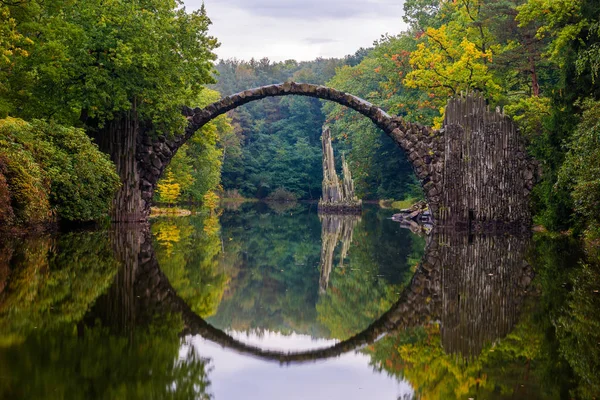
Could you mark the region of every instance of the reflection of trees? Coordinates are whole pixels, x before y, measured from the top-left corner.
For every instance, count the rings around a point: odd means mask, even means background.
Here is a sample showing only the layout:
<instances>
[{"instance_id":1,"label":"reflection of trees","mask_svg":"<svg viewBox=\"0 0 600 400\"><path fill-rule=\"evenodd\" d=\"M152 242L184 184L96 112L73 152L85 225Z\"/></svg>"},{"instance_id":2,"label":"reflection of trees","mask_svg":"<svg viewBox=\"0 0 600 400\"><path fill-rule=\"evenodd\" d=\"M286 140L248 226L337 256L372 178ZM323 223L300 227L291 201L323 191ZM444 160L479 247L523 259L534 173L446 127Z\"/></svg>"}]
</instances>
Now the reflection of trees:
<instances>
[{"instance_id":1,"label":"reflection of trees","mask_svg":"<svg viewBox=\"0 0 600 400\"><path fill-rule=\"evenodd\" d=\"M199 356L192 346L188 347L183 359L179 359L180 340L177 332L182 327L173 320L155 321L152 325L136 331L132 338L111 334L106 328L94 327L81 329L79 336L68 328L57 331L50 335L45 331L34 333L19 345L0 349L0 370L4 373L0 385L0 399L112 399L208 399L206 392L209 387L207 361Z\"/></svg>"},{"instance_id":2,"label":"reflection of trees","mask_svg":"<svg viewBox=\"0 0 600 400\"><path fill-rule=\"evenodd\" d=\"M161 269L167 276L180 297L186 300L195 312L204 317L208 317L216 312L228 282L228 276L219 267L219 257L222 247L218 217L207 215L198 215L188 218L159 218L152 225L152 229L156 255Z\"/></svg>"},{"instance_id":3,"label":"reflection of trees","mask_svg":"<svg viewBox=\"0 0 600 400\"><path fill-rule=\"evenodd\" d=\"M299 204L295 201L286 201L282 202L272 201L267 201L266 203L269 208L277 214L283 214L292 212L300 210Z\"/></svg>"},{"instance_id":4,"label":"reflection of trees","mask_svg":"<svg viewBox=\"0 0 600 400\"><path fill-rule=\"evenodd\" d=\"M181 339L179 335L184 328L181 316L164 311L160 303L165 295L156 295L145 290L160 276L147 226L124 225L111 232L78 232L56 237L44 236L24 240L12 246L10 265L12 270L9 282L0 296L0 372L0 398L13 399L78 399L99 398L122 399L172 398L177 399L208 398L207 360L200 358L192 346L186 346L187 354L180 360Z\"/></svg>"},{"instance_id":5,"label":"reflection of trees","mask_svg":"<svg viewBox=\"0 0 600 400\"><path fill-rule=\"evenodd\" d=\"M4 264L0 269L10 274L8 281L0 295L0 331L6 341L12 335L25 336L35 329L49 329L65 323L71 323L79 321L96 299L110 284L117 270L117 264L106 232L75 232L54 237L47 235L28 238L5 245L9 250L4 254L11 254L11 257L5 257Z\"/></svg>"},{"instance_id":6,"label":"reflection of trees","mask_svg":"<svg viewBox=\"0 0 600 400\"><path fill-rule=\"evenodd\" d=\"M590 257L583 268L576 261L573 243L537 239L533 260L537 275L533 290L529 289L530 269L523 261L526 244L521 238L503 237L434 236L409 288L410 292L369 337L377 337L391 327L406 328L417 323L421 326L385 338L369 349L375 366L410 380L422 398L557 398L570 394L576 398L592 398L598 391L598 297L598 261ZM148 228L137 227L108 233L75 233L56 238L45 236L14 246L4 245L0 258L10 276L0 297L1 375L11 377L0 381L0 398L79 398L103 397L110 398L182 398L206 396L208 364L186 345L182 348L192 352L178 362L181 332L211 333L210 339L225 344L229 339L197 317L192 320L168 282L160 271ZM260 292L245 292L266 297L274 287L281 296L296 283L304 296L311 289L316 302L319 276L317 267L319 243L309 240L322 227L304 215L294 216L284 228L295 233L290 239L274 228L286 221L245 213L224 222L224 242L230 270L238 270L238 279ZM375 257L400 257L391 251L397 244L383 222L364 227L371 217L367 213L355 230L347 265L332 270L329 288L323 298L348 292L348 297L319 310L319 318L340 326L340 337L357 322L346 310L371 312L371 306L359 303L385 300L386 279L376 276L389 269L373 261ZM251 254L258 254L257 261L276 260L267 270L268 287L259 291L265 277L256 264L247 264ZM193 234L177 224L179 240L172 243L170 258L177 257L178 246ZM281 361L338 355L334 349L294 358L282 356ZM248 299L229 291L222 302L233 307ZM280 271L279 260L293 260L297 269ZM194 229L204 233L214 232L214 225L198 223ZM276 256L252 251L251 246L268 246ZM299 307L280 314L291 318L307 308ZM409 265L396 262L396 267L410 276ZM411 246L405 246L404 258L414 259ZM301 265L312 253L313 270ZM117 271L115 258L128 266ZM96 300L111 279L114 285ZM276 354L263 353L265 358L278 359ZM283 302L269 311L280 312ZM275 298L249 297L268 302ZM307 223L312 229L297 233ZM525 288L536 297L525 298ZM205 260L191 256L182 260ZM80 321L92 303L92 310ZM214 262L208 251L204 256ZM264 232L266 236L252 242ZM343 351L354 349L350 344Z\"/></svg>"},{"instance_id":7,"label":"reflection of trees","mask_svg":"<svg viewBox=\"0 0 600 400\"><path fill-rule=\"evenodd\" d=\"M239 213L233 212L226 213L221 217L224 251L220 259L222 268L232 278L225 293L217 314L209 319L215 326L240 331L254 331L260 333L264 329L287 334L293 332L310 334L320 337L327 335L316 322L316 313L314 307L318 293L318 276L319 239L320 225L316 214L306 212L306 207L297 205L291 211L280 214L274 214L266 204L244 204Z\"/></svg>"},{"instance_id":8,"label":"reflection of trees","mask_svg":"<svg viewBox=\"0 0 600 400\"><path fill-rule=\"evenodd\" d=\"M600 296L598 292L600 288L600 266L596 264L583 264L579 270L572 276L573 290L564 308L561 316L556 323L557 334L560 345L560 352L565 358L581 381L580 387L575 392L579 398L594 399L600 392Z\"/></svg>"},{"instance_id":9,"label":"reflection of trees","mask_svg":"<svg viewBox=\"0 0 600 400\"><path fill-rule=\"evenodd\" d=\"M223 263L232 278L217 314L209 321L219 327L241 331L261 331L265 329L286 334L292 332L310 334L316 337L331 337L346 338L361 331L386 311L397 298L401 283L406 283L411 277L410 266L406 264L406 259L423 252L422 246L414 251L410 234L377 214L374 209L366 210L361 223L356 228L352 240L352 230L358 223L355 216L324 216L320 224L317 213L309 213L306 206L300 205L291 213L276 215L263 209L261 204L244 205L240 213L227 213L222 216L224 246ZM343 260L347 253L351 266L342 264L332 270L331 266ZM326 293L319 296L319 289L327 285L328 271L330 279ZM333 250L341 240L338 253Z\"/></svg>"},{"instance_id":10,"label":"reflection of trees","mask_svg":"<svg viewBox=\"0 0 600 400\"><path fill-rule=\"evenodd\" d=\"M322 237L320 289L322 293L317 304L318 319L328 328L334 338L345 339L362 330L388 310L397 299L402 289L409 281L412 275L411 265L407 263L417 254L421 255L424 249L420 246L413 246L415 239L421 244L417 237L408 233L389 221L380 219L373 210L366 211L362 220L354 216L322 216ZM339 240L342 243L339 256L339 265L333 269L334 249ZM343 262L347 255L348 261L345 266Z\"/></svg>"},{"instance_id":11,"label":"reflection of trees","mask_svg":"<svg viewBox=\"0 0 600 400\"><path fill-rule=\"evenodd\" d=\"M582 262L570 271L569 280L573 289L568 293L566 301L559 311L559 317L553 320L559 345L559 352L569 364L578 379L579 387L572 391L572 397L587 399L596 399L600 391L600 255L598 249L596 253L588 254L588 261Z\"/></svg>"},{"instance_id":12,"label":"reflection of trees","mask_svg":"<svg viewBox=\"0 0 600 400\"><path fill-rule=\"evenodd\" d=\"M168 297L175 298L177 302L184 302L176 294L159 267L150 231L147 225L129 225L121 224L111 233L116 256L123 263L109 289L99 298L84 319L84 324L79 324L77 332L85 345L90 335L89 346L96 342L100 352L106 352L110 362L97 364L90 379L96 386L93 390L103 394L99 397L112 398L134 399L156 398L207 399L206 390L210 384L208 378L208 360L200 357L193 347L180 339L181 332L185 330L185 324L177 309L173 309ZM178 234L167 237L180 237L179 241L173 241L170 246L165 246L173 257L183 249L176 247L188 236ZM186 226L174 227L168 223L164 231L186 232ZM99 356L92 349L89 361ZM192 297L191 307L196 306L196 298ZM111 367L112 363L119 364L115 372ZM159 290L160 285L168 285L167 289ZM191 261L195 260L192 249ZM84 356L87 350L83 347ZM182 354L182 346L186 353Z\"/></svg>"}]
</instances>

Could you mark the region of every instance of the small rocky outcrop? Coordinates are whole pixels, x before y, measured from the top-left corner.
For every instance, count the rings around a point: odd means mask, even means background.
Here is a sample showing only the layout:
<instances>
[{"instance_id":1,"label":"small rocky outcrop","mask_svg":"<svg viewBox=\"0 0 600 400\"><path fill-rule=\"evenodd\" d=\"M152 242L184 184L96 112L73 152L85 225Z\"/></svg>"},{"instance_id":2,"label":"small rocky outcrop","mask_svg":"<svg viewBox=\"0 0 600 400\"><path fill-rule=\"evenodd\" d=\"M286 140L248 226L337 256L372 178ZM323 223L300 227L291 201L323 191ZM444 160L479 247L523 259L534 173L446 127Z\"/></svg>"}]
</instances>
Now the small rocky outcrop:
<instances>
[{"instance_id":1,"label":"small rocky outcrop","mask_svg":"<svg viewBox=\"0 0 600 400\"><path fill-rule=\"evenodd\" d=\"M419 201L409 208L400 210L400 212L393 215L392 220L400 223L402 227L407 228L416 233L429 233L433 227L433 219L427 203L424 201Z\"/></svg>"}]
</instances>

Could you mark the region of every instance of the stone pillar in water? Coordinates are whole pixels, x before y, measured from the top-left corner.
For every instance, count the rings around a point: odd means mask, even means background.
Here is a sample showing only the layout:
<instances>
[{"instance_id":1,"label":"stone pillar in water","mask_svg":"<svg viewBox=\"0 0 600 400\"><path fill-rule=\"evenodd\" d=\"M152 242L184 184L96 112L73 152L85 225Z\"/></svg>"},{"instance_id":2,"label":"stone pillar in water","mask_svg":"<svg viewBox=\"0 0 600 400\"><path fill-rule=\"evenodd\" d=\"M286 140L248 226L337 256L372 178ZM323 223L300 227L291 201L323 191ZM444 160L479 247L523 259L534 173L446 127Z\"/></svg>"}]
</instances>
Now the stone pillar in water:
<instances>
[{"instance_id":1,"label":"stone pillar in water","mask_svg":"<svg viewBox=\"0 0 600 400\"><path fill-rule=\"evenodd\" d=\"M334 155L331 140L331 134L329 128L324 126L322 136L323 168L322 197L319 203L319 212L345 214L360 213L362 209L362 201L357 198L354 192L354 186L349 168L344 156L342 156L343 182L341 182L336 173Z\"/></svg>"}]
</instances>

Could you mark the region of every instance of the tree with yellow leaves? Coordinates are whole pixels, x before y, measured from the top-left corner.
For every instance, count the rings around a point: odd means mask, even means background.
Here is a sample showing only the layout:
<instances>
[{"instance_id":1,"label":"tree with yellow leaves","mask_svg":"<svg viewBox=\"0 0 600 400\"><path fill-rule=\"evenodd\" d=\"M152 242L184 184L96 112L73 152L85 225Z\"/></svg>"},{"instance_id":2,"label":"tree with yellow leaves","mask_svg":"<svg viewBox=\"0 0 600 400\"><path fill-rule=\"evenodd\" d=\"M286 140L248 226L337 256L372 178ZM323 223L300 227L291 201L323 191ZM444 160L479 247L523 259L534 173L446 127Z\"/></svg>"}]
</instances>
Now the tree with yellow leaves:
<instances>
[{"instance_id":1,"label":"tree with yellow leaves","mask_svg":"<svg viewBox=\"0 0 600 400\"><path fill-rule=\"evenodd\" d=\"M446 1L443 6L443 12L452 16L447 23L443 24L438 28L432 27L427 28L423 34L422 41L411 55L410 62L413 70L407 74L404 83L407 87L427 90L431 95L432 99L436 99L441 112L448 96L455 95L461 91L476 90L483 92L487 98L495 99L500 93L501 87L495 79L489 67L494 55L501 50L499 46L495 45L491 34L481 19L480 11L483 4L483 0ZM442 122L439 118L438 124Z\"/></svg>"},{"instance_id":2,"label":"tree with yellow leaves","mask_svg":"<svg viewBox=\"0 0 600 400\"><path fill-rule=\"evenodd\" d=\"M165 178L160 181L157 185L157 190L160 202L166 203L170 206L175 203L176 203L181 193L181 188L180 184L176 183L175 180L174 175L172 171L167 171Z\"/></svg>"}]
</instances>

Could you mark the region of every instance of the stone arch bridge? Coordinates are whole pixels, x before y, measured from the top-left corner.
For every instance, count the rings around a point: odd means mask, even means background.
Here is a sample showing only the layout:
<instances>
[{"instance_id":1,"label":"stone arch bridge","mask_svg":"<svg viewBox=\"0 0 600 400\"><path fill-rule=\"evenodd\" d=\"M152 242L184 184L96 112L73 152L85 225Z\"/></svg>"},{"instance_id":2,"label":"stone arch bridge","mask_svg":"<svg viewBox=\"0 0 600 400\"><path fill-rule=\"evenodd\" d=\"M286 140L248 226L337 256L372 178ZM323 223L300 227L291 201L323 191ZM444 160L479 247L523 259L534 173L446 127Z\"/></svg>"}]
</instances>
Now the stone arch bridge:
<instances>
[{"instance_id":1,"label":"stone arch bridge","mask_svg":"<svg viewBox=\"0 0 600 400\"><path fill-rule=\"evenodd\" d=\"M123 214L122 221L138 221L147 219L152 198L157 181L175 153L197 130L218 116L247 103L268 97L292 95L301 95L332 101L348 107L367 117L404 150L423 189L436 224L456 227L495 228L499 226L529 225L531 218L528 204L529 194L533 187L536 167L527 157L517 130L509 118L498 111L490 111L482 97L476 94L449 100L443 128L438 130L406 121L399 117L389 115L380 108L356 96L326 87L303 83L286 82L247 90L224 98L203 108L184 108L183 113L189 122L184 134L169 138L162 136L155 138L147 134L137 136L135 173L140 186L128 203L133 205L132 209L138 211Z\"/></svg>"}]
</instances>

